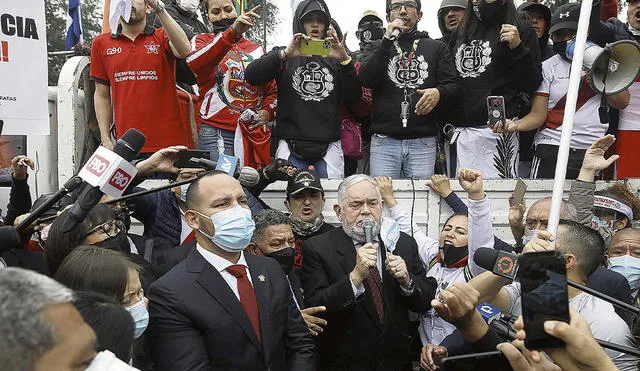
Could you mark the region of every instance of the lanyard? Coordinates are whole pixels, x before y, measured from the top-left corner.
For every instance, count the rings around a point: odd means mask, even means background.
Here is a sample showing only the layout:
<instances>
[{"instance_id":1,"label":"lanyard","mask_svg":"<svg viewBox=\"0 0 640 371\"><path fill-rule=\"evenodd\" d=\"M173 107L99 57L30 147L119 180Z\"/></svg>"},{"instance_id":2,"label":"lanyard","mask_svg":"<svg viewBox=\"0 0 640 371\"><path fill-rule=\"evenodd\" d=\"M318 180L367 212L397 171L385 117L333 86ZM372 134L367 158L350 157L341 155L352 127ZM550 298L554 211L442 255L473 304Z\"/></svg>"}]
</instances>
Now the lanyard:
<instances>
[{"instance_id":1,"label":"lanyard","mask_svg":"<svg viewBox=\"0 0 640 371\"><path fill-rule=\"evenodd\" d=\"M394 45L397 52L400 66L403 70L403 78L404 82L403 87L403 93L404 99L401 103L401 107L400 117L402 121L403 128L406 128L408 123L408 118L410 117L411 103L411 96L416 92L414 91L409 92L407 78L408 70L415 56L415 52L419 43L419 39L414 39L412 51L408 52L406 58L396 38Z\"/></svg>"}]
</instances>

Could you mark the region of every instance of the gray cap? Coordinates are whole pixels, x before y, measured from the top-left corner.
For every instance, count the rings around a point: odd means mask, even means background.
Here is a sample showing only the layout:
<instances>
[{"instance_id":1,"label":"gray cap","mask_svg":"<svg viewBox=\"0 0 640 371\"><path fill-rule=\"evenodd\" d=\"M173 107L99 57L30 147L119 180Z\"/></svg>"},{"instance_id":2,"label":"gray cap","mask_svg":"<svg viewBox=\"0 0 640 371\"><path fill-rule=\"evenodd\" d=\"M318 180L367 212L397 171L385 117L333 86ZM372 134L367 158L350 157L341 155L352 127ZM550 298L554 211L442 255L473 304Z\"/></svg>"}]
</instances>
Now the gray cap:
<instances>
[{"instance_id":1,"label":"gray cap","mask_svg":"<svg viewBox=\"0 0 640 371\"><path fill-rule=\"evenodd\" d=\"M444 9L454 7L459 8L466 9L468 3L467 0L443 0L440 5L439 12L443 10Z\"/></svg>"}]
</instances>

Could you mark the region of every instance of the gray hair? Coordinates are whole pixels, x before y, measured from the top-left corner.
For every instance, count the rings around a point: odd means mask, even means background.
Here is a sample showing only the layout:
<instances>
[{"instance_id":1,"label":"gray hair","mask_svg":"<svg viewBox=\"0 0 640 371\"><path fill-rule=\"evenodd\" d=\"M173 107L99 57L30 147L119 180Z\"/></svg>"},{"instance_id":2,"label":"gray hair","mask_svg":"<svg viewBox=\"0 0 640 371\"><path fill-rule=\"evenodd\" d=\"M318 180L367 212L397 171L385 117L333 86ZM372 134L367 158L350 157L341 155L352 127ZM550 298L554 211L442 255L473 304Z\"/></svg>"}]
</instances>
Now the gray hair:
<instances>
[{"instance_id":1,"label":"gray hair","mask_svg":"<svg viewBox=\"0 0 640 371\"><path fill-rule=\"evenodd\" d=\"M378 187L377 182L371 177L367 175L363 174L355 174L346 178L339 184L337 198L338 196L338 203L342 203L347 194L347 190L350 186L354 185L363 181L367 181L374 185L378 196L381 197L380 191Z\"/></svg>"},{"instance_id":2,"label":"gray hair","mask_svg":"<svg viewBox=\"0 0 640 371\"><path fill-rule=\"evenodd\" d=\"M253 218L255 225L254 232L252 238L252 242L256 243L256 242L263 234L268 227L276 225L289 224L289 219L286 214L280 211L273 209L264 209L255 215Z\"/></svg>"},{"instance_id":3,"label":"gray hair","mask_svg":"<svg viewBox=\"0 0 640 371\"><path fill-rule=\"evenodd\" d=\"M73 292L61 284L48 277L32 271L18 268L6 268L0 270L0 363L3 369L25 371L34 369L36 364L42 355L54 347L57 341L54 327L43 317L43 310L48 306L66 303L70 303L73 299Z\"/></svg>"}]
</instances>

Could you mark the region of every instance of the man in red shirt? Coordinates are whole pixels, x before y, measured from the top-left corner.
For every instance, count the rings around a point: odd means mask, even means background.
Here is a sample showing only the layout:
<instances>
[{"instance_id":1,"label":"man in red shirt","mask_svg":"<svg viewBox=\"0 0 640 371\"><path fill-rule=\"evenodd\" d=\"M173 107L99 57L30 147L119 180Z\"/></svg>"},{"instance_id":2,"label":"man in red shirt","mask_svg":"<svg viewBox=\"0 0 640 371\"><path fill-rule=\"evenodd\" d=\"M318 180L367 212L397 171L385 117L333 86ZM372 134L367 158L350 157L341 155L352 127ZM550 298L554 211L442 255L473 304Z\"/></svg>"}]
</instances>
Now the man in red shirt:
<instances>
[{"instance_id":1,"label":"man in red shirt","mask_svg":"<svg viewBox=\"0 0 640 371\"><path fill-rule=\"evenodd\" d=\"M200 148L211 152L212 160L217 160L219 152L243 158L245 165L259 168L270 164L270 132L260 127L273 119L278 91L274 79L260 86L254 86L247 83L244 78L245 68L252 62L265 54L264 48L242 36L252 27L253 21L259 17L255 12L259 7L238 16L233 0L206 0L208 18L213 24L213 33L199 34L191 40L193 52L187 60L189 66L196 76L201 99L200 106L200 129L199 138ZM256 119L247 125L238 122L239 116L248 109L258 114ZM237 129L242 133L242 144L235 140Z\"/></svg>"},{"instance_id":2,"label":"man in red shirt","mask_svg":"<svg viewBox=\"0 0 640 371\"><path fill-rule=\"evenodd\" d=\"M122 18L121 26L111 34L102 34L96 37L92 43L90 76L97 83L94 98L96 114L101 135L102 145L113 150L114 140L111 134L111 126L114 122L116 136L120 136L130 128L135 128L143 133L147 139L141 152L148 153L173 145L183 145L192 146L190 129L181 121L175 85L175 66L176 58L186 58L190 52L190 44L186 35L173 18L167 13L161 0L133 0L130 18L127 22ZM154 29L146 25L146 6L152 8L162 22L163 28Z\"/></svg>"}]
</instances>

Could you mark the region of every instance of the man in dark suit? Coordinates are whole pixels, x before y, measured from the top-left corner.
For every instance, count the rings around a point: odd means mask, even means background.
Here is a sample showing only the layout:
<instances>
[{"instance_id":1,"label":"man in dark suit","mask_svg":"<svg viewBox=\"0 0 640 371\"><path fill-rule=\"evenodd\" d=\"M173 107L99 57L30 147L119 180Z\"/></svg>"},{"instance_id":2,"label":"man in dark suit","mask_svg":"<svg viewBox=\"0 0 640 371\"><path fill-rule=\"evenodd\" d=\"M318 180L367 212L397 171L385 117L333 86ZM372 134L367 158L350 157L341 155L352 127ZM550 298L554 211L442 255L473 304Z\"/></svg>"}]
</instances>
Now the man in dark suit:
<instances>
[{"instance_id":1,"label":"man in dark suit","mask_svg":"<svg viewBox=\"0 0 640 371\"><path fill-rule=\"evenodd\" d=\"M324 316L328 323L323 333L319 335L319 370L410 370L408 354L411 340L408 311L423 312L428 309L436 291L436 280L428 278L418 255L416 241L402 232L396 239L385 236L385 230L381 231L382 200L374 179L364 175L354 175L341 182L338 191L338 204L333 207L343 227L309 239L302 243L305 260L302 273L302 282L307 306L326 306ZM367 222L373 224L372 235L374 243L368 243L364 226Z\"/></svg>"},{"instance_id":2,"label":"man in dark suit","mask_svg":"<svg viewBox=\"0 0 640 371\"><path fill-rule=\"evenodd\" d=\"M253 217L255 224L255 230L253 234L251 243L248 245L247 250L250 254L269 257L277 261L286 275L296 304L302 315L312 335L316 336L323 331L323 326L326 326L326 320L315 316L316 313L322 312L327 309L323 306L305 308L303 298L303 291L301 286L300 269L294 266L296 251L294 247L295 239L291 226L289 224L289 219L283 212L272 209L266 209L261 211Z\"/></svg>"},{"instance_id":3,"label":"man in dark suit","mask_svg":"<svg viewBox=\"0 0 640 371\"><path fill-rule=\"evenodd\" d=\"M290 287L280 267L274 260L243 253L250 241L254 228L247 202L247 197L239 182L225 173L214 171L194 181L187 192L187 208L184 219L196 232L197 246L186 259L152 285L149 294L150 325L149 330L150 352L158 370L313 370L315 365L313 341L292 297Z\"/></svg>"}]
</instances>

